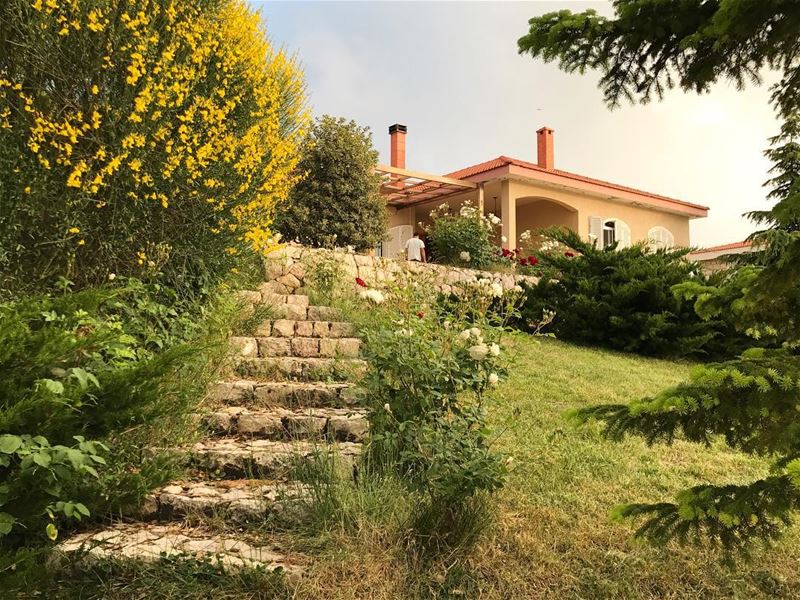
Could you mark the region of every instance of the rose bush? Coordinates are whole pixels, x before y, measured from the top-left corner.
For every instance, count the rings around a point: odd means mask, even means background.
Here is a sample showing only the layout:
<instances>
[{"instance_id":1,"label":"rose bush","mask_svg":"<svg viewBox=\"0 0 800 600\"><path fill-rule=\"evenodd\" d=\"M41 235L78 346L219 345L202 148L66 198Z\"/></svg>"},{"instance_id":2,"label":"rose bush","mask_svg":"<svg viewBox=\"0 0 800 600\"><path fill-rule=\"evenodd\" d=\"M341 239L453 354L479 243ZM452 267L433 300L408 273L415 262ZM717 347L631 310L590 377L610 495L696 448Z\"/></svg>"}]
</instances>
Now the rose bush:
<instances>
[{"instance_id":1,"label":"rose bush","mask_svg":"<svg viewBox=\"0 0 800 600\"><path fill-rule=\"evenodd\" d=\"M500 220L494 215L479 215L478 210L467 200L457 212L453 212L448 204L442 204L430 213L432 222L426 229L427 237L435 260L442 263L467 266L475 268L486 268L493 262L498 236L497 230Z\"/></svg>"}]
</instances>

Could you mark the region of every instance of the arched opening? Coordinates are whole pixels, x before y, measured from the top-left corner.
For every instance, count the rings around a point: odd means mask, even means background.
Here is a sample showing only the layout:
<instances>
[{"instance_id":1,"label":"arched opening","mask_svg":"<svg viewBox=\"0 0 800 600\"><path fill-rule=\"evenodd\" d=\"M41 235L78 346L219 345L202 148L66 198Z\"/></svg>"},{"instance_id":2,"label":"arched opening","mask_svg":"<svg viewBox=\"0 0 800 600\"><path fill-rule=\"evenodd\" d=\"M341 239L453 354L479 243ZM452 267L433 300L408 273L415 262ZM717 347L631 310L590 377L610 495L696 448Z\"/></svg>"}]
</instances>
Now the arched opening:
<instances>
[{"instance_id":1,"label":"arched opening","mask_svg":"<svg viewBox=\"0 0 800 600\"><path fill-rule=\"evenodd\" d=\"M570 206L548 198L531 197L517 199L516 219L517 223L516 229L519 235L526 231L534 232L541 229L554 226L566 227L578 233L578 211Z\"/></svg>"}]
</instances>

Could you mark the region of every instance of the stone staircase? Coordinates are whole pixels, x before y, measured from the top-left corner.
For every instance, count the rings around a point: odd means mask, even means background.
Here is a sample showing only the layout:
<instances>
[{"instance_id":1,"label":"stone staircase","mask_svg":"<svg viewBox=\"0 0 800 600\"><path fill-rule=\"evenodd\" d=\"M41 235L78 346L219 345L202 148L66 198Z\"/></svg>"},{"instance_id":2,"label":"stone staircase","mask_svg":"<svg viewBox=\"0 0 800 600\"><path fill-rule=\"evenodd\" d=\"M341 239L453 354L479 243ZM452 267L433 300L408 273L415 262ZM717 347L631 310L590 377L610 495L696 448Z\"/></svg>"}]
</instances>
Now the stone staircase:
<instances>
[{"instance_id":1,"label":"stone staircase","mask_svg":"<svg viewBox=\"0 0 800 600\"><path fill-rule=\"evenodd\" d=\"M228 569L256 566L271 570L281 569L289 576L301 575L308 563L308 558L243 534L232 537L195 523L205 514L238 523L262 519L303 498L307 488L294 478L304 461L315 460L321 455L333 456L344 465L353 464L369 428L363 412L355 406L349 380L363 372L366 365L359 357L360 343L351 324L338 320L337 312L329 307L309 305L308 296L249 291L239 293L249 305L268 304L272 318L258 325L252 337L231 337L237 375L213 386L196 421L205 437L190 448L176 449L192 476L185 481L175 481L153 493L138 522L118 523L102 530L79 534L59 545L62 552L81 550L90 556L155 560L160 557L181 555L217 563Z\"/></svg>"}]
</instances>

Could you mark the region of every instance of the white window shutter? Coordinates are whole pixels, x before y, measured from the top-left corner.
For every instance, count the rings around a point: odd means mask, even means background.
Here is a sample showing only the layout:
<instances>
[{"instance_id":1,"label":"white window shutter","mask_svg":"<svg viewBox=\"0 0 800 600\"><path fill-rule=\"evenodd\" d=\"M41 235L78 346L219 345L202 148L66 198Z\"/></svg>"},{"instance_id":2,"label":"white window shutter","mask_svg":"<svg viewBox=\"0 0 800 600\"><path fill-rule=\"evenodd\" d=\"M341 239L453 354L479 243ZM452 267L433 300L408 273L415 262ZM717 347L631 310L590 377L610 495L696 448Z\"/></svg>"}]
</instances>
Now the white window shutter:
<instances>
[{"instance_id":1,"label":"white window shutter","mask_svg":"<svg viewBox=\"0 0 800 600\"><path fill-rule=\"evenodd\" d=\"M615 238L618 243L618 249L627 248L631 246L631 231L629 226L624 222L620 220L615 220Z\"/></svg>"},{"instance_id":2,"label":"white window shutter","mask_svg":"<svg viewBox=\"0 0 800 600\"><path fill-rule=\"evenodd\" d=\"M589 230L590 242L598 241L598 244L602 246L603 222L603 218L598 216L593 216L589 218Z\"/></svg>"}]
</instances>

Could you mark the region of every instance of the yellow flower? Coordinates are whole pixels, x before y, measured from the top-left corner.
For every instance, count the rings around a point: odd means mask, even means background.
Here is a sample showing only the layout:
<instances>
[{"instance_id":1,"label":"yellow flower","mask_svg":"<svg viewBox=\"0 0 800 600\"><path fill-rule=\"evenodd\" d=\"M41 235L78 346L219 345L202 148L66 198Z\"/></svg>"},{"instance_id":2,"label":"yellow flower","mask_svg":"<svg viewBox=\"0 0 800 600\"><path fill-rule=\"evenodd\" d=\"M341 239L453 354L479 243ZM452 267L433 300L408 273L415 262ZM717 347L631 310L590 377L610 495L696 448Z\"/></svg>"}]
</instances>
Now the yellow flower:
<instances>
[{"instance_id":1,"label":"yellow flower","mask_svg":"<svg viewBox=\"0 0 800 600\"><path fill-rule=\"evenodd\" d=\"M85 245L85 240L83 239L81 239L77 242L79 246Z\"/></svg>"},{"instance_id":2,"label":"yellow flower","mask_svg":"<svg viewBox=\"0 0 800 600\"><path fill-rule=\"evenodd\" d=\"M131 170L135 172L139 172L141 168L142 164L140 160L138 159L134 159L128 163Z\"/></svg>"},{"instance_id":3,"label":"yellow flower","mask_svg":"<svg viewBox=\"0 0 800 600\"><path fill-rule=\"evenodd\" d=\"M99 88L95 83L91 88L91 93L95 95L98 95L99 93Z\"/></svg>"},{"instance_id":4,"label":"yellow flower","mask_svg":"<svg viewBox=\"0 0 800 600\"><path fill-rule=\"evenodd\" d=\"M26 194L30 194L31 192L31 188L30 186L26 186L24 189L24 193Z\"/></svg>"},{"instance_id":5,"label":"yellow flower","mask_svg":"<svg viewBox=\"0 0 800 600\"><path fill-rule=\"evenodd\" d=\"M68 229L68 233L71 234L76 234L80 233L80 229L77 227L72 227Z\"/></svg>"}]
</instances>

